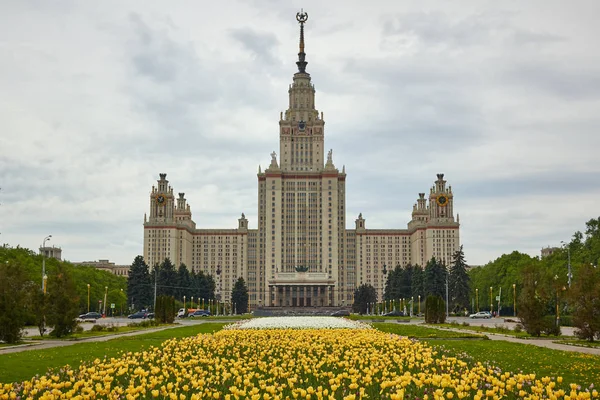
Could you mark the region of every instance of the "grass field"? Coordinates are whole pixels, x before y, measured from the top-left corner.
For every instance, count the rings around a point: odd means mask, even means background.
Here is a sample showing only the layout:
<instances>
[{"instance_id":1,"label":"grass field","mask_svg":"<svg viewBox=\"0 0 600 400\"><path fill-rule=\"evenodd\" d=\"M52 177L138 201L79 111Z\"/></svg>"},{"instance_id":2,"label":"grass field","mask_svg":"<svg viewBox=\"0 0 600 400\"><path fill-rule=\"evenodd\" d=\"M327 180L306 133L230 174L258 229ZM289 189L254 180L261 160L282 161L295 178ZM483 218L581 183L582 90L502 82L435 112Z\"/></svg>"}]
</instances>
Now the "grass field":
<instances>
[{"instance_id":1,"label":"grass field","mask_svg":"<svg viewBox=\"0 0 600 400\"><path fill-rule=\"evenodd\" d=\"M547 376L562 376L565 382L580 384L584 389L600 382L600 357L571 352L565 352L528 345L498 341L483 340L483 336L467 331L461 332L443 331L427 327L415 325L384 323L374 323L374 327L384 332L393 333L425 341L442 353L457 357L470 363L480 363L506 371L516 372L535 373L538 377ZM34 350L11 354L0 354L0 382L5 383L26 380L37 374L43 374L50 368L59 368L68 364L75 367L83 362L97 359L116 357L125 352L133 352L159 345L167 339L191 336L201 333L210 333L220 329L224 323L207 323L142 334L130 337L118 338L103 342L81 343L68 346L41 350Z\"/></svg>"},{"instance_id":2,"label":"grass field","mask_svg":"<svg viewBox=\"0 0 600 400\"><path fill-rule=\"evenodd\" d=\"M59 368L67 364L75 367L86 361L91 361L97 358L106 358L116 357L123 352L134 352L154 346L158 346L167 339L191 336L201 333L211 333L222 328L223 323L205 323L197 325L167 329L160 331L126 337L117 338L102 342L79 343L67 346L47 349L23 351L18 353L0 354L0 383L5 383L26 380L37 374L43 374L50 368Z\"/></svg>"},{"instance_id":3,"label":"grass field","mask_svg":"<svg viewBox=\"0 0 600 400\"><path fill-rule=\"evenodd\" d=\"M398 334L404 336L411 338L421 339L462 338L475 338L484 339L486 336L465 331L465 332L446 331L417 325L411 325L384 323L373 323L372 326L380 331Z\"/></svg>"},{"instance_id":4,"label":"grass field","mask_svg":"<svg viewBox=\"0 0 600 400\"><path fill-rule=\"evenodd\" d=\"M446 340L455 338L452 333L461 334L458 332L444 331L419 326L381 323L372 325L383 331L416 338L425 341L445 353L467 361L478 362L499 368L504 371L534 373L538 376L562 376L567 383L576 383L585 388L592 384L598 385L600 381L600 357L581 353L555 350L536 346L501 341L481 340Z\"/></svg>"}]
</instances>

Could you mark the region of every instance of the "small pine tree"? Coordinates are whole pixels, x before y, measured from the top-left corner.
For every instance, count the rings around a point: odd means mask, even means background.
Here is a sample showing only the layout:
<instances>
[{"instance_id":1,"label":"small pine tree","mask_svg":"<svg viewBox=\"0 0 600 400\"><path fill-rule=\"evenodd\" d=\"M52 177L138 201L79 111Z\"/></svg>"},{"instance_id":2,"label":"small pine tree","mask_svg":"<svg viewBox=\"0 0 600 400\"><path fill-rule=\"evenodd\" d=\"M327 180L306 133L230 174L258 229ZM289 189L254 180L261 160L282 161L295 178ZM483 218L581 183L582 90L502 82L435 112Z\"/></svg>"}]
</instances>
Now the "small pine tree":
<instances>
[{"instance_id":1,"label":"small pine tree","mask_svg":"<svg viewBox=\"0 0 600 400\"><path fill-rule=\"evenodd\" d=\"M455 313L459 310L469 308L470 288L470 278L467 272L467 265L464 256L463 246L461 245L457 251L453 255L453 261L450 270L448 281L450 301L452 309Z\"/></svg>"},{"instance_id":2,"label":"small pine tree","mask_svg":"<svg viewBox=\"0 0 600 400\"><path fill-rule=\"evenodd\" d=\"M435 324L440 323L444 323L446 318L445 307L445 302L441 296L431 295L426 298L425 305L425 322Z\"/></svg>"},{"instance_id":3,"label":"small pine tree","mask_svg":"<svg viewBox=\"0 0 600 400\"><path fill-rule=\"evenodd\" d=\"M143 257L138 255L134 260L129 270L129 275L127 283L127 300L128 304L136 309L142 309L147 307L153 303L153 286L151 282L148 265L144 261Z\"/></svg>"},{"instance_id":4,"label":"small pine tree","mask_svg":"<svg viewBox=\"0 0 600 400\"><path fill-rule=\"evenodd\" d=\"M377 296L375 288L371 285L367 284L362 284L355 290L354 296L353 311L361 314L365 314L367 310L367 303L373 303L377 301Z\"/></svg>"},{"instance_id":5,"label":"small pine tree","mask_svg":"<svg viewBox=\"0 0 600 400\"><path fill-rule=\"evenodd\" d=\"M169 324L173 323L177 313L175 300L173 296L158 296L156 300L155 321L165 324Z\"/></svg>"},{"instance_id":6,"label":"small pine tree","mask_svg":"<svg viewBox=\"0 0 600 400\"><path fill-rule=\"evenodd\" d=\"M243 278L241 276L236 282L232 290L231 298L236 314L242 314L247 312L248 308L248 302L249 298L248 289Z\"/></svg>"}]
</instances>

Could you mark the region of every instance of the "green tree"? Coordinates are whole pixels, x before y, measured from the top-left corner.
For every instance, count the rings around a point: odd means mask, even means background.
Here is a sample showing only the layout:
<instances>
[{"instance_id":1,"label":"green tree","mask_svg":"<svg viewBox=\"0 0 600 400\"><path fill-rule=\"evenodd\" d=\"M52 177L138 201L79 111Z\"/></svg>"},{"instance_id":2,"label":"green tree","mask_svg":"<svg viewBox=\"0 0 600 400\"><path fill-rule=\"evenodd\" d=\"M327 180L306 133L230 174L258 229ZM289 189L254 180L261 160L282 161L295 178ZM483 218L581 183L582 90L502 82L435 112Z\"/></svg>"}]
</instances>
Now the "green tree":
<instances>
[{"instance_id":1,"label":"green tree","mask_svg":"<svg viewBox=\"0 0 600 400\"><path fill-rule=\"evenodd\" d=\"M464 255L463 246L461 245L457 251L453 255L453 260L448 278L449 294L450 307L455 313L460 311L460 310L469 308L470 290L470 279L467 270L467 266Z\"/></svg>"},{"instance_id":2,"label":"green tree","mask_svg":"<svg viewBox=\"0 0 600 400\"><path fill-rule=\"evenodd\" d=\"M242 314L248 311L248 307L249 293L244 279L241 276L236 282L233 287L231 295L232 303L237 314Z\"/></svg>"},{"instance_id":3,"label":"green tree","mask_svg":"<svg viewBox=\"0 0 600 400\"><path fill-rule=\"evenodd\" d=\"M417 301L418 297L424 298L424 272L422 267L418 265L412 266L412 277L411 281L412 283L411 292L411 296Z\"/></svg>"},{"instance_id":4,"label":"green tree","mask_svg":"<svg viewBox=\"0 0 600 400\"><path fill-rule=\"evenodd\" d=\"M519 299L519 303L518 316L525 329L530 335L539 337L546 326L544 319L545 311L547 300L547 294L542 282L542 278L539 269L535 266L529 266L524 269L523 274L523 287Z\"/></svg>"},{"instance_id":5,"label":"green tree","mask_svg":"<svg viewBox=\"0 0 600 400\"><path fill-rule=\"evenodd\" d=\"M151 282L148 265L144 261L142 256L138 255L134 260L129 270L129 275L127 283L127 297L128 305L138 310L143 308L147 308L150 304L153 304L153 286Z\"/></svg>"},{"instance_id":6,"label":"green tree","mask_svg":"<svg viewBox=\"0 0 600 400\"><path fill-rule=\"evenodd\" d=\"M389 301L390 300L396 300L404 296L401 295L402 285L403 271L400 265L397 265L394 269L388 272L384 289L384 299Z\"/></svg>"},{"instance_id":7,"label":"green tree","mask_svg":"<svg viewBox=\"0 0 600 400\"><path fill-rule=\"evenodd\" d=\"M437 260L433 257L427 264L424 271L424 291L426 296L432 295L437 296L444 297L446 292L446 276L447 272L445 266L441 262Z\"/></svg>"},{"instance_id":8,"label":"green tree","mask_svg":"<svg viewBox=\"0 0 600 400\"><path fill-rule=\"evenodd\" d=\"M22 330L25 324L27 315L26 302L26 276L22 268L16 262L9 262L5 263L0 263L0 340L10 343L16 343L20 341L22 337Z\"/></svg>"},{"instance_id":9,"label":"green tree","mask_svg":"<svg viewBox=\"0 0 600 400\"><path fill-rule=\"evenodd\" d=\"M375 288L369 284L361 284L355 291L354 296L353 311L361 314L365 314L367 310L367 303L373 303L377 301L377 296Z\"/></svg>"},{"instance_id":10,"label":"green tree","mask_svg":"<svg viewBox=\"0 0 600 400\"><path fill-rule=\"evenodd\" d=\"M197 293L198 298L202 299L206 302L210 299L215 299L215 293L216 285L215 281L211 275L204 274L201 270L200 272L191 275L194 290L193 288L194 293Z\"/></svg>"},{"instance_id":11,"label":"green tree","mask_svg":"<svg viewBox=\"0 0 600 400\"><path fill-rule=\"evenodd\" d=\"M430 295L426 298L425 305L425 322L435 324L440 323L444 323L446 318L445 302L441 296L437 295Z\"/></svg>"},{"instance_id":12,"label":"green tree","mask_svg":"<svg viewBox=\"0 0 600 400\"><path fill-rule=\"evenodd\" d=\"M53 328L51 335L57 337L62 337L72 333L77 324L76 319L79 314L79 299L71 273L67 265L60 263L55 273L49 276L47 281L48 287L46 297L47 295L46 318L47 324Z\"/></svg>"},{"instance_id":13,"label":"green tree","mask_svg":"<svg viewBox=\"0 0 600 400\"><path fill-rule=\"evenodd\" d=\"M573 283L569 297L572 304L573 312L573 324L577 329L575 333L579 337L593 342L594 338L600 339L600 272L597 267L588 264L579 268L577 279Z\"/></svg>"},{"instance_id":14,"label":"green tree","mask_svg":"<svg viewBox=\"0 0 600 400\"><path fill-rule=\"evenodd\" d=\"M177 313L177 308L175 300L173 296L163 296L157 296L156 302L155 313L155 321L165 324L169 324L173 323Z\"/></svg>"},{"instance_id":15,"label":"green tree","mask_svg":"<svg viewBox=\"0 0 600 400\"><path fill-rule=\"evenodd\" d=\"M176 281L177 300L182 299L184 295L189 299L194 295L191 276L189 271L186 265L182 263L179 267L177 271L177 283Z\"/></svg>"},{"instance_id":16,"label":"green tree","mask_svg":"<svg viewBox=\"0 0 600 400\"><path fill-rule=\"evenodd\" d=\"M177 294L177 286L178 276L174 266L170 260L171 259L166 258L160 265L159 267L153 270L153 275L157 280L157 295L176 296Z\"/></svg>"}]
</instances>

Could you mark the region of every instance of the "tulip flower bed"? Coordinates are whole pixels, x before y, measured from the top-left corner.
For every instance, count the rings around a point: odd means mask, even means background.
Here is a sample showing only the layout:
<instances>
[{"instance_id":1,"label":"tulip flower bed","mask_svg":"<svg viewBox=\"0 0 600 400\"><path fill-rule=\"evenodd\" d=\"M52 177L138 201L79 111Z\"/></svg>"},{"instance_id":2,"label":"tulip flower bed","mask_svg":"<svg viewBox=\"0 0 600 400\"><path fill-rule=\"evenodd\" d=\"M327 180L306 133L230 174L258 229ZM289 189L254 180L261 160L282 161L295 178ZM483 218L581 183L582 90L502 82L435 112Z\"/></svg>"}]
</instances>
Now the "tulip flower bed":
<instances>
[{"instance_id":1,"label":"tulip flower bed","mask_svg":"<svg viewBox=\"0 0 600 400\"><path fill-rule=\"evenodd\" d=\"M561 378L537 377L533 374L509 372L487 367L480 363L470 364L457 358L438 355L429 345L396 335L371 329L316 329L309 326L305 329L227 329L213 334L168 340L159 347L136 353L127 353L118 358L98 359L77 369L66 368L19 384L0 385L0 399L18 398L45 399L72 398L86 399L103 398L117 399L152 398L177 400L209 398L216 399L334 399L385 398L389 399L516 398L598 398L597 391L578 392L576 386L563 383Z\"/></svg>"}]
</instances>

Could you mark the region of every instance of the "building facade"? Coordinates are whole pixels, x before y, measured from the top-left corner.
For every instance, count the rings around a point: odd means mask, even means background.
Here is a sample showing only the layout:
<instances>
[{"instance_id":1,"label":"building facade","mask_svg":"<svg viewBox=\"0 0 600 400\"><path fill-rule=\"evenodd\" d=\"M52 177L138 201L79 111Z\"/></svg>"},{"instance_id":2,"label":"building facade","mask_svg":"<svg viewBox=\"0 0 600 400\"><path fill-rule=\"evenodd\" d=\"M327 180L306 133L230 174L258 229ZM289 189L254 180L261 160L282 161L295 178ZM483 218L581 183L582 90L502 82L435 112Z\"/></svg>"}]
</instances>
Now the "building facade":
<instances>
[{"instance_id":1,"label":"building facade","mask_svg":"<svg viewBox=\"0 0 600 400\"><path fill-rule=\"evenodd\" d=\"M244 213L238 220L236 229L199 229L193 221L190 207L182 192L176 197L163 172L150 194L150 213L144 217L144 259L152 267L168 258L177 266L183 263L191 269L213 275L217 283L217 298L229 302L233 285L240 276L247 281L251 306L280 307L327 306L343 306L352 304L355 287L364 283L373 285L382 298L386 268L418 264L424 266L431 257L448 261L459 247L459 220L454 218L454 199L451 187L446 185L443 174L439 174L428 194L420 193L412 213L412 218L405 229L367 229L365 218L360 213L351 230L346 228L346 168L337 169L333 161L333 151L325 148L325 123L323 114L316 109L315 88L306 69L304 34L305 13L297 13L297 19L300 24L300 42L296 72L288 91L287 111L281 113L279 121L279 154L272 152L270 164L264 171L258 167L258 229L250 229Z\"/></svg>"},{"instance_id":2,"label":"building facade","mask_svg":"<svg viewBox=\"0 0 600 400\"><path fill-rule=\"evenodd\" d=\"M101 259L97 261L86 261L73 263L76 265L90 266L95 268L101 270L109 272L115 275L128 277L131 265L118 265L106 259Z\"/></svg>"}]
</instances>

